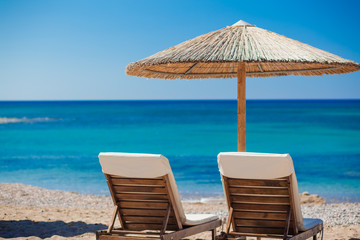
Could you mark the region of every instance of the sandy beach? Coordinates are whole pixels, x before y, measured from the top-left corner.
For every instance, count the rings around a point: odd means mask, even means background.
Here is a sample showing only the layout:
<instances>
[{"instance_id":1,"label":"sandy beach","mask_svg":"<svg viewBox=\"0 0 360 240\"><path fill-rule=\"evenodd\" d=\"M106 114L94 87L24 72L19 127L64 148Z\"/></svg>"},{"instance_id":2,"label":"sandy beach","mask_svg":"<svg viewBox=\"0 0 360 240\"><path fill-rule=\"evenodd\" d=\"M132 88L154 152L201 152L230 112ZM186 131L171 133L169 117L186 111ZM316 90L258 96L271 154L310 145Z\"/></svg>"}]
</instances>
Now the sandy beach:
<instances>
[{"instance_id":1,"label":"sandy beach","mask_svg":"<svg viewBox=\"0 0 360 240\"><path fill-rule=\"evenodd\" d=\"M106 196L83 194L46 189L28 185L8 183L0 183L0 239L95 239L95 231L99 230L106 229L111 217L112 209L112 203L110 197ZM325 230L324 239L360 239L360 203L346 203L326 204L322 198L316 195L302 194L302 209L304 217L319 218L323 219L325 226ZM227 216L226 203L217 200L215 201L189 202L184 202L184 208L187 213L209 213L216 214L222 218ZM210 233L203 233L191 237L191 239L210 239Z\"/></svg>"}]
</instances>

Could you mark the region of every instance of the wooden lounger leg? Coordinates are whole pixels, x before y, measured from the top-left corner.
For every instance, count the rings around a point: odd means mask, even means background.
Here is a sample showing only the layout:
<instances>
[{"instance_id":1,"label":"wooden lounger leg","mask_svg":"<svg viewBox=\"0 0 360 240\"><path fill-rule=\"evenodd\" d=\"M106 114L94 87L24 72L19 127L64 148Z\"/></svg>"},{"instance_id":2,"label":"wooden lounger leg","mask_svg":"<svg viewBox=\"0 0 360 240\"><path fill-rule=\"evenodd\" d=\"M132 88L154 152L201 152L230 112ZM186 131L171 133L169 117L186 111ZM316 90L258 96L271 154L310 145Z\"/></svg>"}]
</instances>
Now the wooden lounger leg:
<instances>
[{"instance_id":1,"label":"wooden lounger leg","mask_svg":"<svg viewBox=\"0 0 360 240\"><path fill-rule=\"evenodd\" d=\"M117 212L118 214L118 208L120 208L116 205L114 209L114 210L110 224L107 230L107 233L110 233L112 230L113 229L116 218Z\"/></svg>"},{"instance_id":2,"label":"wooden lounger leg","mask_svg":"<svg viewBox=\"0 0 360 240\"><path fill-rule=\"evenodd\" d=\"M228 236L232 222L233 210L233 209L231 206L229 209L229 214L226 225L225 232L223 231L221 231L220 235L215 236L213 239L218 240L226 240Z\"/></svg>"},{"instance_id":3,"label":"wooden lounger leg","mask_svg":"<svg viewBox=\"0 0 360 240\"><path fill-rule=\"evenodd\" d=\"M307 239L313 237L313 239L316 239L316 235L320 232L322 232L323 235L323 227L322 223L321 223L306 231L300 233L294 236L287 240L302 240Z\"/></svg>"},{"instance_id":4,"label":"wooden lounger leg","mask_svg":"<svg viewBox=\"0 0 360 240\"><path fill-rule=\"evenodd\" d=\"M231 206L230 209L229 214L227 222L226 229L225 233L228 234L230 230L230 228L232 221L233 209Z\"/></svg>"},{"instance_id":5,"label":"wooden lounger leg","mask_svg":"<svg viewBox=\"0 0 360 240\"><path fill-rule=\"evenodd\" d=\"M215 240L216 233L216 229L213 229L211 230L212 234L212 240Z\"/></svg>"},{"instance_id":6,"label":"wooden lounger leg","mask_svg":"<svg viewBox=\"0 0 360 240\"><path fill-rule=\"evenodd\" d=\"M287 238L287 236L289 232L290 223L291 211L290 207L289 207L287 215L285 227L284 232L283 240L286 240Z\"/></svg>"},{"instance_id":7,"label":"wooden lounger leg","mask_svg":"<svg viewBox=\"0 0 360 240\"><path fill-rule=\"evenodd\" d=\"M160 232L160 235L163 235L166 231L166 230L168 223L169 218L171 211L171 206L169 203L168 205L165 216L163 222L162 228Z\"/></svg>"}]
</instances>

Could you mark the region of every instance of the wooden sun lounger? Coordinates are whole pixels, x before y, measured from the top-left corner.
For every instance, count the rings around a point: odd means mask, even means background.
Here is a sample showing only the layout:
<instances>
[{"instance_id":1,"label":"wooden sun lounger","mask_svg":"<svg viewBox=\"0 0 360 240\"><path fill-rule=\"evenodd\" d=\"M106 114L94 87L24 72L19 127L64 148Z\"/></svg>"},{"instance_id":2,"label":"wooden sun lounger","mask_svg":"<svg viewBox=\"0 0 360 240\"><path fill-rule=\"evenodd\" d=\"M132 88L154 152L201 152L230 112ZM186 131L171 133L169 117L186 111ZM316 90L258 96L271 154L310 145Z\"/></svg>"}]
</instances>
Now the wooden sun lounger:
<instances>
[{"instance_id":1,"label":"wooden sun lounger","mask_svg":"<svg viewBox=\"0 0 360 240\"><path fill-rule=\"evenodd\" d=\"M212 231L212 239L215 239L216 232L215 229L221 225L221 219L216 219L200 224L192 226L184 225L180 217L179 209L176 202L168 174L161 177L151 178L131 178L108 174L105 174L114 205L114 209L110 224L107 230L97 232L96 239L103 240L114 240L122 239L126 240L139 239L152 239L175 240L206 231ZM121 228L113 228L117 217L120 222Z\"/></svg>"},{"instance_id":2,"label":"wooden sun lounger","mask_svg":"<svg viewBox=\"0 0 360 240\"><path fill-rule=\"evenodd\" d=\"M272 238L278 238L296 240L312 238L317 240L317 234L323 231L323 222L319 219L303 219L303 225L301 231L296 222L297 217L294 207L295 202L293 197L295 193L292 187L295 178L291 175L286 177L271 179L254 179L227 177L221 174L229 212L228 219L225 230L221 235L217 236L217 240L232 238L238 238L242 236ZM263 167L260 164L259 168Z\"/></svg>"}]
</instances>

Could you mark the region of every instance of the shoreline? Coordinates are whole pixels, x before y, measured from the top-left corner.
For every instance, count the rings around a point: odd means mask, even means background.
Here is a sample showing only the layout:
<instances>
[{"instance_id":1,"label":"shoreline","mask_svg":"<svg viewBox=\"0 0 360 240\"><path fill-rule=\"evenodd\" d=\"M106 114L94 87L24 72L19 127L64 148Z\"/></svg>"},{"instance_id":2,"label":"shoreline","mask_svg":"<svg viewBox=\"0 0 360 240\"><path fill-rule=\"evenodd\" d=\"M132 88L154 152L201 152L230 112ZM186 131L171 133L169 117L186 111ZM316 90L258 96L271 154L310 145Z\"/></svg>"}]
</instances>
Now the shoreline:
<instances>
[{"instance_id":1,"label":"shoreline","mask_svg":"<svg viewBox=\"0 0 360 240\"><path fill-rule=\"evenodd\" d=\"M30 206L38 206L75 207L82 208L85 206L77 204L80 202L85 200L89 205L86 207L99 208L108 208L113 206L110 195L90 194L80 193L72 191L54 190L21 183L0 183L0 204L18 205L23 206L23 205ZM222 204L220 203L225 203L225 196L212 196L208 197L199 195L198 197L182 198L182 202L187 203ZM316 194L309 194L308 192L300 193L301 204L325 204L326 202L323 198ZM58 199L51 199L53 195L61 197ZM101 202L102 206L94 205L98 203ZM340 203L350 203L348 202L337 202ZM39 196L43 197L40 199L37 197Z\"/></svg>"},{"instance_id":2,"label":"shoreline","mask_svg":"<svg viewBox=\"0 0 360 240\"><path fill-rule=\"evenodd\" d=\"M113 205L110 196L85 194L55 190L50 190L34 186L16 183L0 183L0 239L45 239L94 239L95 235L94 232L98 230L106 229L113 209ZM313 195L303 194L301 196L303 217L320 218L324 221L325 229L324 239L343 239L358 238L360 235L360 203L325 203L321 197ZM201 201L184 201L183 205L186 213L208 213L215 214L224 219L227 215L227 208L226 203L219 198L213 199L208 198ZM189 239L209 239L208 233L193 236Z\"/></svg>"}]
</instances>

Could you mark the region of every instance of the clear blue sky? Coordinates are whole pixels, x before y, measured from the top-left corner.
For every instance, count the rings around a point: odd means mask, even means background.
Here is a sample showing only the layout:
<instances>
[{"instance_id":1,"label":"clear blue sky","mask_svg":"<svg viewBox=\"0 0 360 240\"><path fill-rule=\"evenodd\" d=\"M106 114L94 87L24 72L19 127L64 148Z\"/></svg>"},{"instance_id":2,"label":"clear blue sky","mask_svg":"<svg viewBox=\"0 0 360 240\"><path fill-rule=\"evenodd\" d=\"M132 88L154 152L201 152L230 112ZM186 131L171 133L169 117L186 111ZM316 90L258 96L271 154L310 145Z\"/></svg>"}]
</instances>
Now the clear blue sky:
<instances>
[{"instance_id":1,"label":"clear blue sky","mask_svg":"<svg viewBox=\"0 0 360 240\"><path fill-rule=\"evenodd\" d=\"M125 99L236 99L236 79L177 80L173 81L126 76L124 69L128 63L136 61L191 38L231 25L241 19L257 26L292 38L360 63L360 1L316 1L312 0L294 1L227 1L223 0L215 1L184 0L178 1L129 1L56 0L0 0L0 100L36 100ZM351 74L314 77L293 76L266 78L247 78L247 99L309 99L360 98L360 71Z\"/></svg>"}]
</instances>

